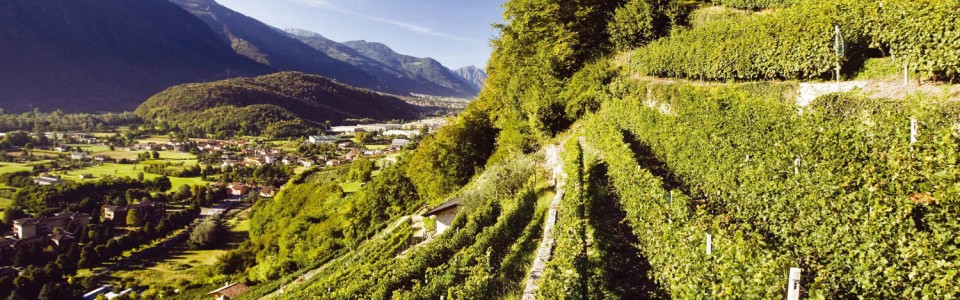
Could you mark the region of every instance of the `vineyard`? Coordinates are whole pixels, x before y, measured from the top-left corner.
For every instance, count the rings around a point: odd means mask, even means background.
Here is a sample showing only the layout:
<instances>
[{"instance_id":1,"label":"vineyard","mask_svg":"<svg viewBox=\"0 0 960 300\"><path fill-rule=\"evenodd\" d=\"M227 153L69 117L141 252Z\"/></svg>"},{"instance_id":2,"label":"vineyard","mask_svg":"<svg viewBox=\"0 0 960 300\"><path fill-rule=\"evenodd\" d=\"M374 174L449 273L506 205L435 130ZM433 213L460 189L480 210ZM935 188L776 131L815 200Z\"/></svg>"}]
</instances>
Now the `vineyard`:
<instances>
[{"instance_id":1,"label":"vineyard","mask_svg":"<svg viewBox=\"0 0 960 300\"><path fill-rule=\"evenodd\" d=\"M336 182L354 175L347 168L309 171L292 179L272 203L259 204L251 225L255 263L241 275L257 286L244 298L322 299L786 299L791 268L799 268L800 299L951 299L960 296L960 201L960 90L952 84L960 70L957 2L925 0L914 1L640 0L594 1L510 0L490 64L490 77L481 96L452 122L354 193L345 193ZM414 237L416 214L458 199L459 209L448 230L422 241ZM554 170L563 180L546 180L556 159L562 167ZM858 82L832 83L840 67L840 79L856 78ZM882 91L893 80L906 90Z\"/></svg>"}]
</instances>

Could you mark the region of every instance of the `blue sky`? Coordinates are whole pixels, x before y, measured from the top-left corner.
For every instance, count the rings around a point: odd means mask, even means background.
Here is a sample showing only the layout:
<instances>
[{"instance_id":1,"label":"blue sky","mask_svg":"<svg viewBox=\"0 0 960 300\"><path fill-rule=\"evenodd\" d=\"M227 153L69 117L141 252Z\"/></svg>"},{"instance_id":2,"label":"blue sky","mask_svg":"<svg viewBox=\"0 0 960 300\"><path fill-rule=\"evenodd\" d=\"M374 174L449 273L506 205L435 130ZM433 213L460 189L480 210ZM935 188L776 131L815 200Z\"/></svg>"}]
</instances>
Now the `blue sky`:
<instances>
[{"instance_id":1,"label":"blue sky","mask_svg":"<svg viewBox=\"0 0 960 300\"><path fill-rule=\"evenodd\" d=\"M298 28L317 32L335 41L365 40L384 43L400 53L421 57L433 57L451 69L469 65L485 66L491 51L489 42L497 34L490 24L502 22L501 0L216 0L221 4L277 28Z\"/></svg>"}]
</instances>

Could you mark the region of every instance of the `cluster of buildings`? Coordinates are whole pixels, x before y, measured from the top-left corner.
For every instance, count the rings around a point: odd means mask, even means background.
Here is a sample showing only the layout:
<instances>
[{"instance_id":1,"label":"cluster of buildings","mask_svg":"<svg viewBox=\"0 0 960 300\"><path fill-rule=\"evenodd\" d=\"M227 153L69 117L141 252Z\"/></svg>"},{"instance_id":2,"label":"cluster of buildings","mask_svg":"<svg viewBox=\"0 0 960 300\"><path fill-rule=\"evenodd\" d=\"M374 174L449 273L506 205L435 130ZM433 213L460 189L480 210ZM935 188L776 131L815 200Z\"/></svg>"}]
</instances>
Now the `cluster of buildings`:
<instances>
[{"instance_id":1,"label":"cluster of buildings","mask_svg":"<svg viewBox=\"0 0 960 300\"><path fill-rule=\"evenodd\" d=\"M446 119L440 118L434 118L399 124L389 124L385 123L369 124L364 124L348 126L332 126L328 133L337 134L353 134L359 132L378 132L385 136L404 136L411 138L420 135L422 131L433 132L446 124Z\"/></svg>"},{"instance_id":2,"label":"cluster of buildings","mask_svg":"<svg viewBox=\"0 0 960 300\"><path fill-rule=\"evenodd\" d=\"M4 263L8 259L12 259L19 249L39 243L41 247L53 246L61 248L74 242L76 238L70 233L77 229L85 227L89 223L91 215L83 213L73 213L68 212L57 214L53 216L36 218L22 218L13 221L13 236L0 238L0 263Z\"/></svg>"},{"instance_id":3,"label":"cluster of buildings","mask_svg":"<svg viewBox=\"0 0 960 300\"><path fill-rule=\"evenodd\" d=\"M131 211L135 211L147 221L155 222L159 222L166 212L166 203L150 201L145 201L134 205L120 206L110 205L102 207L102 217L106 223L107 221L111 222L113 226L120 227L127 226L127 216Z\"/></svg>"}]
</instances>

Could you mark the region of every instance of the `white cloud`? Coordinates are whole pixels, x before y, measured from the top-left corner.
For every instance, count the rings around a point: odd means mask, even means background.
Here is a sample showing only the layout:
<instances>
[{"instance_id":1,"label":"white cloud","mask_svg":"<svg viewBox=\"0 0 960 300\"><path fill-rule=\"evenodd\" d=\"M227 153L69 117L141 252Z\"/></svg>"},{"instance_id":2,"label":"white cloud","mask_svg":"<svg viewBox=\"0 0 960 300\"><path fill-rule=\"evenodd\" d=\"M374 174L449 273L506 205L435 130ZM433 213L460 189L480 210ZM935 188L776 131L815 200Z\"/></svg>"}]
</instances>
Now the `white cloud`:
<instances>
[{"instance_id":1,"label":"white cloud","mask_svg":"<svg viewBox=\"0 0 960 300\"><path fill-rule=\"evenodd\" d=\"M373 21L398 26L412 32L440 37L451 40L477 45L484 45L476 41L459 36L452 35L414 24L358 12L341 8L333 4L328 0L296 0L302 3L311 6L332 11L364 18Z\"/></svg>"}]
</instances>

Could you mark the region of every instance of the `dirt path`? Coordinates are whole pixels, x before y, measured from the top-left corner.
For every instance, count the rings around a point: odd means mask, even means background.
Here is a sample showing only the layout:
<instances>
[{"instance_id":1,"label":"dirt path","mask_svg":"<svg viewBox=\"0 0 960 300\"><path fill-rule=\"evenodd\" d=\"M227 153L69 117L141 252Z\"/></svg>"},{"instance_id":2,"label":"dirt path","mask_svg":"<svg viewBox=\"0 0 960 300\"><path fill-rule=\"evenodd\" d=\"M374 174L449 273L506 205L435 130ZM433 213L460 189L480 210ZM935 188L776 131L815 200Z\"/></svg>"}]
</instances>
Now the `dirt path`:
<instances>
[{"instance_id":1,"label":"dirt path","mask_svg":"<svg viewBox=\"0 0 960 300\"><path fill-rule=\"evenodd\" d=\"M546 162L545 167L552 171L556 195L550 204L544 226L542 238L530 273L528 276L522 297L522 299L536 299L535 294L538 287L536 284L538 280L542 275L547 263L551 259L554 242L553 230L556 223L557 215L557 209L564 194L563 186L566 175L562 168L562 161L560 157L561 148L558 146L548 146L546 149Z\"/></svg>"}]
</instances>

